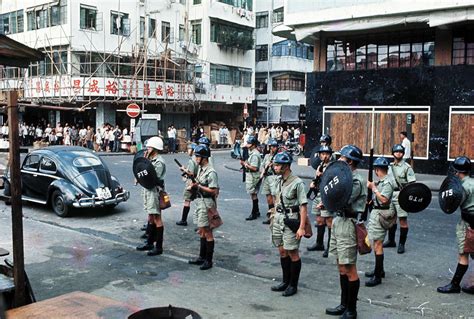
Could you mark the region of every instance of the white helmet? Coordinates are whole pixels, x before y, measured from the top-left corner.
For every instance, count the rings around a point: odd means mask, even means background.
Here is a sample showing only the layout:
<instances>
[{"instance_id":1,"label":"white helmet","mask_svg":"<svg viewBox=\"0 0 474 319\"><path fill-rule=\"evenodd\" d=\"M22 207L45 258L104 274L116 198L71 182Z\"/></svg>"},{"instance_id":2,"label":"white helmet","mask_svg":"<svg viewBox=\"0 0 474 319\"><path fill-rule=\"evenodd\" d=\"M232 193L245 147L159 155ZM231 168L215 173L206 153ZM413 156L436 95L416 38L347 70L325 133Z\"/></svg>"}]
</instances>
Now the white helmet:
<instances>
[{"instance_id":1,"label":"white helmet","mask_svg":"<svg viewBox=\"0 0 474 319\"><path fill-rule=\"evenodd\" d=\"M163 141L160 137L154 136L149 139L146 144L146 147L151 147L161 151L162 149L163 151L164 147Z\"/></svg>"}]
</instances>

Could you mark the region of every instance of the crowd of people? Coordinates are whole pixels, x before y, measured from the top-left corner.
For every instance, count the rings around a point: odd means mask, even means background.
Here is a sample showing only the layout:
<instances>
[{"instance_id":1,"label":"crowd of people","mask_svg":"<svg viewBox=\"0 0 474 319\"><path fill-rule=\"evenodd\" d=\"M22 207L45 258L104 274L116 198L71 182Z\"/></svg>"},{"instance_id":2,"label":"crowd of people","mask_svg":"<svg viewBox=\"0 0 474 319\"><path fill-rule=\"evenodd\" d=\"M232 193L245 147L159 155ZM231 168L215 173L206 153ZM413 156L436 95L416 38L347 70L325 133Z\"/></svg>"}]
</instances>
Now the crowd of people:
<instances>
[{"instance_id":1,"label":"crowd of people","mask_svg":"<svg viewBox=\"0 0 474 319\"><path fill-rule=\"evenodd\" d=\"M290 126L272 125L267 127L265 126L249 126L244 130L243 135L243 140L246 141L251 136L256 136L259 143L267 145L270 139L276 140L279 144L283 144L288 141L299 141L301 131L298 126Z\"/></svg>"},{"instance_id":2,"label":"crowd of people","mask_svg":"<svg viewBox=\"0 0 474 319\"><path fill-rule=\"evenodd\" d=\"M121 143L128 134L128 128L121 129L119 125L114 126L105 122L101 127L95 129L90 126L82 126L65 124L58 122L55 128L48 124L44 125L40 124L29 124L22 121L19 125L20 146L31 146L36 142L42 142L51 145L82 146L95 151L118 152L121 150ZM8 139L10 131L8 126L5 122L0 131L0 138L4 139Z\"/></svg>"}]
</instances>

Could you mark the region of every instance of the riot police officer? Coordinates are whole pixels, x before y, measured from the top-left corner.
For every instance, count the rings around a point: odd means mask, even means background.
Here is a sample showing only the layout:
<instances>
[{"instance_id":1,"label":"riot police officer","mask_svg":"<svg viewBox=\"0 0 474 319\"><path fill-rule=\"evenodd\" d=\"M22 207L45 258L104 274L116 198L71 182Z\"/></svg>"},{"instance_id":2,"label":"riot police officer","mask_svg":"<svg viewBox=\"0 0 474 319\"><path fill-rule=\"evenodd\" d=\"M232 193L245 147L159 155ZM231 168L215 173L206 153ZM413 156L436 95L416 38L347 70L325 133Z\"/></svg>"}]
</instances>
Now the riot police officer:
<instances>
[{"instance_id":1,"label":"riot police officer","mask_svg":"<svg viewBox=\"0 0 474 319\"><path fill-rule=\"evenodd\" d=\"M382 283L382 279L385 275L383 264L384 259L383 248L383 240L387 231L396 220L395 212L390 210L390 205L394 187L392 179L388 174L389 162L386 158L382 157L376 159L373 163L374 170L376 175L380 180L376 182L367 181L367 188L372 189L373 195L372 201L373 203L373 209L370 214L368 235L369 233L369 239L373 241L373 245L375 257L375 270L364 275L371 278L364 284L368 287L372 287Z\"/></svg>"},{"instance_id":2,"label":"riot police officer","mask_svg":"<svg viewBox=\"0 0 474 319\"><path fill-rule=\"evenodd\" d=\"M332 137L328 134L322 134L319 141L321 146L325 146L330 147L332 143ZM330 159L330 161L335 161L336 159L336 157L334 153L332 153Z\"/></svg>"},{"instance_id":3,"label":"riot police officer","mask_svg":"<svg viewBox=\"0 0 474 319\"><path fill-rule=\"evenodd\" d=\"M301 260L299 254L299 247L301 239L305 234L305 225L307 217L307 202L305 186L304 182L298 177L292 174L291 167L292 159L291 155L286 152L281 152L276 155L274 159L274 167L276 174L280 176L277 181L276 210L271 227L272 233L272 242L278 248L280 255L280 261L283 275L283 279L281 283L275 286L271 287L271 291L281 291L283 296L291 296L297 293L297 289L301 268ZM285 222L285 217L294 222L297 227L292 230Z\"/></svg>"},{"instance_id":4,"label":"riot police officer","mask_svg":"<svg viewBox=\"0 0 474 319\"><path fill-rule=\"evenodd\" d=\"M266 154L261 165L262 167L260 178L263 178L262 183L262 188L261 193L265 195L267 200L268 207L268 211L267 216L269 216L270 212L274 207L275 198L276 192L275 181L276 183L276 176L274 172L273 165L273 160L276 155L278 151L278 142L272 138L268 140L268 145L270 152ZM267 218L267 220L262 222L264 224L270 224L270 218Z\"/></svg>"},{"instance_id":5,"label":"riot police officer","mask_svg":"<svg viewBox=\"0 0 474 319\"><path fill-rule=\"evenodd\" d=\"M246 219L247 221L257 219L260 215L258 203L258 189L256 189L260 175L259 171L261 164L261 155L257 148L258 144L258 139L254 136L250 136L245 143L247 143L245 147L248 147L249 151L249 156L246 161L240 160L240 164L243 166L246 171L246 188L247 192L250 196L252 201L252 210L250 215Z\"/></svg>"},{"instance_id":6,"label":"riot police officer","mask_svg":"<svg viewBox=\"0 0 474 319\"><path fill-rule=\"evenodd\" d=\"M460 205L461 213L461 218L456 227L456 235L457 239L459 256L456 271L450 283L445 286L436 288L439 293L460 293L461 289L460 284L464 275L468 269L469 263L469 254L464 252L464 247L466 243L466 234L469 228L472 230L474 229L474 179L470 177L471 165L470 159L464 156L461 156L456 158L452 165L455 174L461 181L463 192L462 201ZM467 288L462 288L462 290L468 293L473 293L474 291L473 287L469 287Z\"/></svg>"},{"instance_id":7,"label":"riot police officer","mask_svg":"<svg viewBox=\"0 0 474 319\"><path fill-rule=\"evenodd\" d=\"M163 140L159 137L156 136L149 139L146 145L145 157L150 160L156 172L159 184L157 188L149 189L143 189L142 196L144 203L144 209L148 216L148 223L150 224L150 228L146 243L135 248L140 251L148 251L147 255L150 256L161 255L163 252L163 237L164 229L159 202L159 193L158 188L164 188L164 180L166 172L166 166L164 160L160 154L163 150Z\"/></svg>"},{"instance_id":8,"label":"riot police officer","mask_svg":"<svg viewBox=\"0 0 474 319\"><path fill-rule=\"evenodd\" d=\"M210 146L211 142L209 138L205 136L202 137L198 139L198 145L204 145L208 147L210 150ZM214 166L214 160L212 156L211 155L208 159L209 164L212 166Z\"/></svg>"},{"instance_id":9,"label":"riot police officer","mask_svg":"<svg viewBox=\"0 0 474 319\"><path fill-rule=\"evenodd\" d=\"M316 215L316 220L317 236L315 244L307 248L308 251L320 251L325 250L322 257L327 258L328 256L330 244L332 221L333 221L334 213L329 211L325 209L321 201L321 193L317 190L318 191L317 195L313 201L312 209L312 213ZM331 147L324 145L319 148L319 155L321 162L316 171L316 179L311 183L310 187L313 188L319 187L320 186L315 184L315 181L320 180L325 170L331 161L331 157L333 153ZM326 225L328 228L328 239L326 249L324 249L324 235Z\"/></svg>"},{"instance_id":10,"label":"riot police officer","mask_svg":"<svg viewBox=\"0 0 474 319\"><path fill-rule=\"evenodd\" d=\"M194 221L198 227L198 232L200 236L200 249L199 258L189 261L190 264L200 265L200 270L206 270L212 268L213 264L214 243L214 239L212 230L209 226L208 209L216 206L216 200L219 190L217 173L211 165L210 167L208 160L211 155L209 148L205 145L198 145L195 149L195 155L199 168L196 178L196 183L192 183L192 188L197 191L196 208L194 215Z\"/></svg>"},{"instance_id":11,"label":"riot police officer","mask_svg":"<svg viewBox=\"0 0 474 319\"><path fill-rule=\"evenodd\" d=\"M184 202L181 220L177 221L176 224L180 226L188 226L187 219L190 209L191 201L194 200L193 192L191 189L191 181L189 178L186 180L186 184L183 195ZM198 165L193 154L196 146L194 143L188 144L188 153L189 157L188 164L186 168L180 166L180 170L184 172L187 176L192 177L196 177L198 170Z\"/></svg>"},{"instance_id":12,"label":"riot police officer","mask_svg":"<svg viewBox=\"0 0 474 319\"><path fill-rule=\"evenodd\" d=\"M389 173L392 175L395 182L395 187L390 208L398 217L400 222L400 233L399 244L397 252L401 254L405 252L405 247L408 231L408 223L407 221L408 213L401 208L398 202L398 197L401 189L410 183L416 182L415 174L411 166L404 160L405 149L401 144L397 144L392 147L392 154L394 157L394 162L391 163ZM395 223L388 232L388 240L384 242L383 247L396 247L395 237L397 228L397 224Z\"/></svg>"},{"instance_id":13,"label":"riot police officer","mask_svg":"<svg viewBox=\"0 0 474 319\"><path fill-rule=\"evenodd\" d=\"M355 224L358 214L364 212L367 194L367 190L363 179L356 169L363 157L362 151L357 146L351 145L346 145L340 151L341 156L339 160L346 162L350 166L352 173L352 189L351 196L347 204L345 209L337 212L332 225L332 234L330 246L330 254L336 257L340 275L341 296L341 300L339 305L333 308L326 308L326 314L331 315L342 315L342 318L357 318L357 300L360 283L357 271L356 263L357 259L357 240Z\"/></svg>"}]
</instances>

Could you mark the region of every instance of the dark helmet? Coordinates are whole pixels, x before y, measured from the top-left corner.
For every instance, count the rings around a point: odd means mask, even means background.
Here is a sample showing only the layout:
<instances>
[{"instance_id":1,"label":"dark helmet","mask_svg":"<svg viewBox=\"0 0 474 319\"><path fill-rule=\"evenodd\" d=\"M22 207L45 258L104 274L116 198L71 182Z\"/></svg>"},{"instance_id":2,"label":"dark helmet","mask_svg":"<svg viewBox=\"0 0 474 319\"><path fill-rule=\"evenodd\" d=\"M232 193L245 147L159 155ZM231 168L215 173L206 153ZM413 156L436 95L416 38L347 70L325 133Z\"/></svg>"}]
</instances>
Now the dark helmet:
<instances>
[{"instance_id":1,"label":"dark helmet","mask_svg":"<svg viewBox=\"0 0 474 319\"><path fill-rule=\"evenodd\" d=\"M202 137L198 140L199 145L200 144L204 144L202 145L210 146L211 142L208 137L204 137L206 136Z\"/></svg>"},{"instance_id":2,"label":"dark helmet","mask_svg":"<svg viewBox=\"0 0 474 319\"><path fill-rule=\"evenodd\" d=\"M376 158L373 163L373 166L376 167L388 168L390 164L388 160L384 157L378 157L380 158Z\"/></svg>"},{"instance_id":3,"label":"dark helmet","mask_svg":"<svg viewBox=\"0 0 474 319\"><path fill-rule=\"evenodd\" d=\"M249 136L246 142L248 143L246 144L257 145L259 144L258 139L254 136L250 136L250 138Z\"/></svg>"},{"instance_id":4,"label":"dark helmet","mask_svg":"<svg viewBox=\"0 0 474 319\"><path fill-rule=\"evenodd\" d=\"M332 148L330 146L324 145L325 146L320 146L319 151L317 152L322 153L328 153L332 154L333 152Z\"/></svg>"},{"instance_id":5,"label":"dark helmet","mask_svg":"<svg viewBox=\"0 0 474 319\"><path fill-rule=\"evenodd\" d=\"M278 147L278 143L276 139L272 138L270 140L269 138L268 145L269 146L274 147Z\"/></svg>"},{"instance_id":6,"label":"dark helmet","mask_svg":"<svg viewBox=\"0 0 474 319\"><path fill-rule=\"evenodd\" d=\"M199 144L201 145L196 146L194 150L194 153L196 157L208 158L211 156L211 152L208 146L207 146L203 144Z\"/></svg>"},{"instance_id":7,"label":"dark helmet","mask_svg":"<svg viewBox=\"0 0 474 319\"><path fill-rule=\"evenodd\" d=\"M291 155L285 151L275 154L274 163L279 164L286 164L290 165L291 164L293 160Z\"/></svg>"},{"instance_id":8,"label":"dark helmet","mask_svg":"<svg viewBox=\"0 0 474 319\"><path fill-rule=\"evenodd\" d=\"M471 162L469 158L465 156L460 156L456 158L452 164L452 168L457 172L462 173L469 173L471 169Z\"/></svg>"},{"instance_id":9,"label":"dark helmet","mask_svg":"<svg viewBox=\"0 0 474 319\"><path fill-rule=\"evenodd\" d=\"M400 144L395 144L392 148L392 154L394 154L396 152L402 152L404 155L405 151L405 148Z\"/></svg>"},{"instance_id":10,"label":"dark helmet","mask_svg":"<svg viewBox=\"0 0 474 319\"><path fill-rule=\"evenodd\" d=\"M332 140L331 136L327 134L323 134L320 138L320 143L325 141L326 145L330 146L332 142Z\"/></svg>"},{"instance_id":11,"label":"dark helmet","mask_svg":"<svg viewBox=\"0 0 474 319\"><path fill-rule=\"evenodd\" d=\"M363 154L361 150L356 146L350 144L345 146L340 150L341 157L342 156L343 156L354 161L358 162L362 161L363 157Z\"/></svg>"}]
</instances>

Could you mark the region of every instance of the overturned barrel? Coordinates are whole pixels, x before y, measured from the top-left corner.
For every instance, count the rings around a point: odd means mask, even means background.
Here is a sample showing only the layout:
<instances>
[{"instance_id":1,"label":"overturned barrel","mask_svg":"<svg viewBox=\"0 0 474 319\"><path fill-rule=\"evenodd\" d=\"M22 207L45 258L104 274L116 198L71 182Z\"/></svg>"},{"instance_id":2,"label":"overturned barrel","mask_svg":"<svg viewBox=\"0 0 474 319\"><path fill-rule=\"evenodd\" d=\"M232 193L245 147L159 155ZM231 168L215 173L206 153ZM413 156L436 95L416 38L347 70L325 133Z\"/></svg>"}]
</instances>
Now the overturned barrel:
<instances>
[{"instance_id":1,"label":"overturned barrel","mask_svg":"<svg viewBox=\"0 0 474 319\"><path fill-rule=\"evenodd\" d=\"M194 311L189 309L176 307L170 305L167 307L160 307L144 309L134 313L127 318L129 319L192 319L201 319L201 316Z\"/></svg>"}]
</instances>

